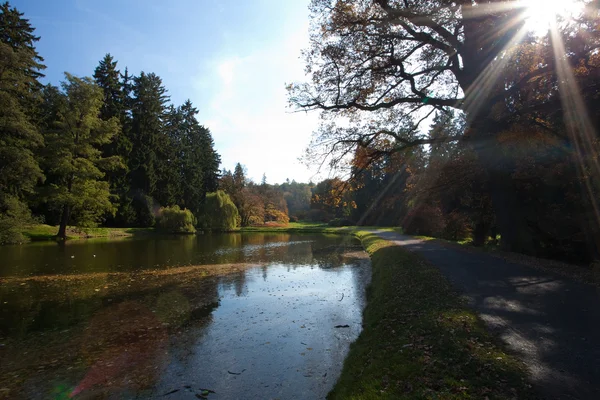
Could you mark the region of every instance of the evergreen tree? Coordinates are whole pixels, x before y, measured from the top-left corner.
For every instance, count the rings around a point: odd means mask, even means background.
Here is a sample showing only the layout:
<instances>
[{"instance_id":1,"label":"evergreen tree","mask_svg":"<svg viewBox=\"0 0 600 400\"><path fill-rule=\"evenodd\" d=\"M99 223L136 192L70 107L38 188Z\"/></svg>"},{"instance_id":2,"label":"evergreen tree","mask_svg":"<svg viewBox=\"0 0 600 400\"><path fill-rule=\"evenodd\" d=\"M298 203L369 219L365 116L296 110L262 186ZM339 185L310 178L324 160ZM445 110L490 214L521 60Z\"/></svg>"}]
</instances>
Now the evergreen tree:
<instances>
[{"instance_id":1,"label":"evergreen tree","mask_svg":"<svg viewBox=\"0 0 600 400\"><path fill-rule=\"evenodd\" d=\"M203 178L203 187L205 193L216 191L219 185L219 168L221 161L220 155L216 152L213 139L210 130L203 126L201 126L198 133L200 146L202 150Z\"/></svg>"},{"instance_id":2,"label":"evergreen tree","mask_svg":"<svg viewBox=\"0 0 600 400\"><path fill-rule=\"evenodd\" d=\"M154 196L157 202L164 206L169 206L181 203L182 195L182 188L181 161L183 150L181 140L183 135L182 128L182 115L179 109L171 105L166 114L164 120L164 130L158 137L156 173L157 177L157 190Z\"/></svg>"},{"instance_id":3,"label":"evergreen tree","mask_svg":"<svg viewBox=\"0 0 600 400\"><path fill-rule=\"evenodd\" d=\"M199 124L196 117L198 111L188 99L178 110L181 117L180 144L182 149L181 154L182 200L183 206L189 208L196 214L200 212L206 193L216 191L218 184L220 157L214 149L214 144L209 130Z\"/></svg>"},{"instance_id":4,"label":"evergreen tree","mask_svg":"<svg viewBox=\"0 0 600 400\"><path fill-rule=\"evenodd\" d=\"M53 182L42 189L47 201L62 208L59 230L57 236L62 239L66 238L66 228L73 214L80 225L95 224L105 213L114 210L110 200L109 182L101 181L105 174L101 171L121 167L121 162L119 156L103 157L100 150L101 146L108 144L119 132L119 122L116 116L105 122L99 118L103 95L102 90L89 78L79 78L66 73L66 81L62 83L62 92L55 90L48 90L46 110L51 110L48 116L50 120L47 124L48 128L44 133L46 144L44 163Z\"/></svg>"},{"instance_id":5,"label":"evergreen tree","mask_svg":"<svg viewBox=\"0 0 600 400\"><path fill-rule=\"evenodd\" d=\"M120 119L123 112L123 93L120 80L120 73L117 67L117 63L110 54L106 54L99 64L96 68L94 74L95 83L103 90L103 103L100 112L100 118L104 120L108 120L115 116Z\"/></svg>"},{"instance_id":6,"label":"evergreen tree","mask_svg":"<svg viewBox=\"0 0 600 400\"><path fill-rule=\"evenodd\" d=\"M24 74L30 79L29 84L39 90L41 86L37 79L45 76L40 72L46 67L42 64L44 60L37 52L35 48L35 44L40 38L34 34L35 30L30 24L28 19L23 18L24 14L19 12L15 7L11 8L9 3L6 2L0 5L0 42L9 46L16 52L25 52L29 53L28 64L24 70Z\"/></svg>"},{"instance_id":7,"label":"evergreen tree","mask_svg":"<svg viewBox=\"0 0 600 400\"><path fill-rule=\"evenodd\" d=\"M150 217L152 210L148 210L147 197L154 197L157 193L157 188L159 163L157 149L161 142L160 135L164 133L165 126L164 121L168 96L160 78L152 73L147 74L142 72L139 77L133 78L133 87L131 133L132 149L128 162L129 166L131 187L136 205L137 223L141 225L153 224Z\"/></svg>"},{"instance_id":8,"label":"evergreen tree","mask_svg":"<svg viewBox=\"0 0 600 400\"><path fill-rule=\"evenodd\" d=\"M25 202L26 196L32 193L37 181L44 177L34 156L34 150L42 145L43 139L36 126L34 112L39 101L39 77L43 76L40 71L45 68L41 63L43 60L35 49L35 44L40 38L34 35L34 29L18 10L11 8L7 2L0 6L0 242L17 241L22 240L18 226L29 217L29 211Z\"/></svg>"},{"instance_id":9,"label":"evergreen tree","mask_svg":"<svg viewBox=\"0 0 600 400\"><path fill-rule=\"evenodd\" d=\"M131 142L128 136L130 125L130 119L126 108L129 104L128 97L125 92L125 86L129 84L128 72L124 71L126 80L122 83L120 72L117 68L117 63L109 53L99 63L94 73L95 82L103 91L103 104L99 115L102 120L107 121L114 117L119 119L122 128L116 138L102 148L104 157L119 156L126 164L132 148ZM131 225L134 221L134 214L130 204L132 200L129 196L129 185L127 168L106 172L106 179L109 183L111 192L116 195L115 200L117 211L116 216L107 216L107 225Z\"/></svg>"}]
</instances>

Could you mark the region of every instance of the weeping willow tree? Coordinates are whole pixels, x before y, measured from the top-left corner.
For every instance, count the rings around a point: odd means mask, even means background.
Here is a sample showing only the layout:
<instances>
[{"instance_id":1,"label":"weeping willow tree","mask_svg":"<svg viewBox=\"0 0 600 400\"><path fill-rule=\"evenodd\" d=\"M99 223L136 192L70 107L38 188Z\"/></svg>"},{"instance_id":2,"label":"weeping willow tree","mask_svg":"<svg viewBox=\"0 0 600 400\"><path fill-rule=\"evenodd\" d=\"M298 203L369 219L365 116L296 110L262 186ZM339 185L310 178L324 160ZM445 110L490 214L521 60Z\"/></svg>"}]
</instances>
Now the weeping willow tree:
<instances>
[{"instance_id":1,"label":"weeping willow tree","mask_svg":"<svg viewBox=\"0 0 600 400\"><path fill-rule=\"evenodd\" d=\"M219 190L215 192L207 194L201 216L199 218L199 225L203 230L228 231L235 229L240 224L240 217L237 209L235 205L228 195L223 191Z\"/></svg>"}]
</instances>

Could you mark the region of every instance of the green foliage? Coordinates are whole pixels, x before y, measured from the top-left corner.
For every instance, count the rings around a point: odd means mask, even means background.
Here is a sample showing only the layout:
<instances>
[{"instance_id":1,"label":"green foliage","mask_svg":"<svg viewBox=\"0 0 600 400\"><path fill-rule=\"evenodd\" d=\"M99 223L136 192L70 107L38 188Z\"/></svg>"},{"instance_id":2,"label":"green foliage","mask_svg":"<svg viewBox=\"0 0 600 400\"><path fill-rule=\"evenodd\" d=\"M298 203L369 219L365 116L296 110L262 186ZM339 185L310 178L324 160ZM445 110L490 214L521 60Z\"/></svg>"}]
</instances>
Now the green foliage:
<instances>
[{"instance_id":1,"label":"green foliage","mask_svg":"<svg viewBox=\"0 0 600 400\"><path fill-rule=\"evenodd\" d=\"M13 196L0 195L0 244L7 244L22 243L28 240L23 236L22 231L25 224L32 222L30 212L26 205L21 201Z\"/></svg>"},{"instance_id":2,"label":"green foliage","mask_svg":"<svg viewBox=\"0 0 600 400\"><path fill-rule=\"evenodd\" d=\"M66 226L70 223L88 227L104 221L111 226L153 226L159 205L172 204L198 212L206 193L217 190L220 159L210 132L198 122L196 109L189 100L179 107L168 104L167 91L157 74L142 72L138 77L132 77L126 67L122 75L115 60L109 53L100 61L93 74L94 79L80 78L67 74L61 89L51 85L42 87L38 81L45 67L35 48L35 43L39 40L29 22L21 13L4 2L0 7L0 214L6 237L15 237L10 241L19 241L19 219L28 212L28 206L50 224L60 224L59 236L66 238Z\"/></svg>"},{"instance_id":3,"label":"green foliage","mask_svg":"<svg viewBox=\"0 0 600 400\"><path fill-rule=\"evenodd\" d=\"M133 199L131 203L131 208L135 215L135 219L134 219L136 227L151 227L155 225L155 215L159 207L155 203L152 197L143 195L138 193L139 194L134 195Z\"/></svg>"},{"instance_id":4,"label":"green foliage","mask_svg":"<svg viewBox=\"0 0 600 400\"><path fill-rule=\"evenodd\" d=\"M34 46L39 39L34 34L34 29L24 17L15 8L11 8L7 2L0 5L0 243L13 243L25 241L20 232L20 226L31 218L26 203L27 198L32 195L36 184L44 178L35 156L34 151L43 145L43 139L35 122L36 112L39 102L39 77L43 76L40 71L45 68Z\"/></svg>"},{"instance_id":5,"label":"green foliage","mask_svg":"<svg viewBox=\"0 0 600 400\"><path fill-rule=\"evenodd\" d=\"M128 114L129 99L126 94L125 86L129 83L121 80L121 75L116 62L110 54L106 54L94 71L94 81L103 91L103 102L100 112L100 118L105 121L115 118L119 119L122 128L110 142L102 146L102 152L105 157L114 156L119 156L126 167L132 149L132 145L129 135L129 130L131 126L130 116ZM135 220L134 211L131 207L131 200L129 196L130 187L127 167L118 169L106 171L105 179L109 182L111 192L115 195L112 200L116 208L116 215L107 215L107 224L114 225L131 226Z\"/></svg>"},{"instance_id":6,"label":"green foliage","mask_svg":"<svg viewBox=\"0 0 600 400\"><path fill-rule=\"evenodd\" d=\"M63 208L59 232L60 237L66 237L65 229L72 215L78 218L77 222L87 226L92 225L99 221L105 213L114 213L108 182L100 180L105 176L103 171L122 167L119 156L103 157L100 147L109 143L118 132L120 128L117 117L105 122L98 117L102 103L102 90L89 78L79 78L66 73L66 80L62 85L62 93L54 88L48 88L45 107L48 113L44 135L46 143L43 160L46 172L49 178L41 192L47 201Z\"/></svg>"},{"instance_id":7,"label":"green foliage","mask_svg":"<svg viewBox=\"0 0 600 400\"><path fill-rule=\"evenodd\" d=\"M156 221L156 226L159 230L170 233L195 233L196 231L194 225L194 216L190 210L184 209L180 209L178 205L171 207L164 207L159 209Z\"/></svg>"},{"instance_id":8,"label":"green foliage","mask_svg":"<svg viewBox=\"0 0 600 400\"><path fill-rule=\"evenodd\" d=\"M238 210L233 202L230 198L224 191L219 190L215 192L207 194L204 203L199 221L199 226L205 230L226 231L230 231L234 229L238 226L239 216Z\"/></svg>"},{"instance_id":9,"label":"green foliage","mask_svg":"<svg viewBox=\"0 0 600 400\"><path fill-rule=\"evenodd\" d=\"M168 98L161 79L155 74L142 72L139 77L134 78L132 108L132 126L130 135L133 147L129 160L130 177L132 189L141 191L142 194L154 197L158 193L157 188L159 163L158 152L158 146L164 143L164 138L161 137L164 131L164 119L167 109L166 105Z\"/></svg>"}]
</instances>

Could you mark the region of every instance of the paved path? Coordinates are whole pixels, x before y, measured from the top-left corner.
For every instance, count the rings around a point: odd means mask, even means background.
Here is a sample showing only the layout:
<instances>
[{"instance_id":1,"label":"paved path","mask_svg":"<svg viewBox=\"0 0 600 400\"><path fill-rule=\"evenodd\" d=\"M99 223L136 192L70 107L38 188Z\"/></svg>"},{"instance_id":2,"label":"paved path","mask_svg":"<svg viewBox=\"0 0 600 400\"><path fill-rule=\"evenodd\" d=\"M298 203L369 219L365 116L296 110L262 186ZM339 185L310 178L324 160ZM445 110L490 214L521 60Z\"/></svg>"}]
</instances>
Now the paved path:
<instances>
[{"instance_id":1,"label":"paved path","mask_svg":"<svg viewBox=\"0 0 600 400\"><path fill-rule=\"evenodd\" d=\"M483 253L471 252L451 248L429 241L422 241L402 234L376 231L378 235L421 255L435 266L462 292L470 299L472 305L483 319L529 367L534 384L544 399L600 399L600 290L592 286L579 283Z\"/></svg>"}]
</instances>

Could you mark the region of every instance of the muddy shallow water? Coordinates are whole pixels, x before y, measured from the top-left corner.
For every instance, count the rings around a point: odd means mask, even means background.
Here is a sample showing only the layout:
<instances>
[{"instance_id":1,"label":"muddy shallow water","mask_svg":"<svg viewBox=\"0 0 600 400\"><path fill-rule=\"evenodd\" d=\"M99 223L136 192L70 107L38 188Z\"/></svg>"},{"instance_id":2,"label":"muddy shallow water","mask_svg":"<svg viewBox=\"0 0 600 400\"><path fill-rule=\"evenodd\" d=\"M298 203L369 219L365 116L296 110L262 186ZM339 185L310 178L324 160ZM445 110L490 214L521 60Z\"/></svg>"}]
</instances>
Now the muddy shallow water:
<instances>
[{"instance_id":1,"label":"muddy shallow water","mask_svg":"<svg viewBox=\"0 0 600 400\"><path fill-rule=\"evenodd\" d=\"M335 384L350 343L360 334L366 287L370 279L370 262L356 240L340 236L273 234L231 234L168 239L156 238L80 243L75 247L64 246L32 248L44 256L25 256L33 265L20 269L24 261L14 253L27 254L27 246L11 249L10 266L0 249L0 380L0 398L72 398L255 399L322 399ZM147 249L163 249L152 253Z\"/></svg>"}]
</instances>

